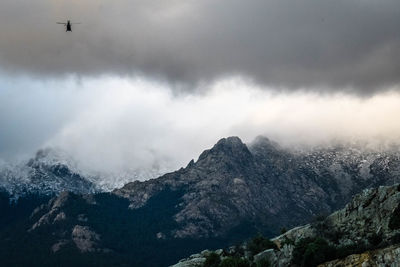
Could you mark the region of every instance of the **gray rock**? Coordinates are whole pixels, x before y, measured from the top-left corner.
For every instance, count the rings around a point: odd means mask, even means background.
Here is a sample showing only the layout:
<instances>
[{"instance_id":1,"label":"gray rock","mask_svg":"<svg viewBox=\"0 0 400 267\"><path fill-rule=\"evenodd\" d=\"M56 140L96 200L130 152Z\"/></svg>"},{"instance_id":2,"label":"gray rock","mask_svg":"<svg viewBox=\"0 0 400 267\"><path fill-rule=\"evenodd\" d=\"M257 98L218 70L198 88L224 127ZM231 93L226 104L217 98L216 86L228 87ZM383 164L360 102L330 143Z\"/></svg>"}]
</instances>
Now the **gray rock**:
<instances>
[{"instance_id":1,"label":"gray rock","mask_svg":"<svg viewBox=\"0 0 400 267\"><path fill-rule=\"evenodd\" d=\"M189 258L181 260L181 261L176 264L171 266L172 267L199 267L203 266L205 261L206 261L206 258L202 257L201 254L194 254L196 255L191 255Z\"/></svg>"},{"instance_id":2,"label":"gray rock","mask_svg":"<svg viewBox=\"0 0 400 267\"><path fill-rule=\"evenodd\" d=\"M347 258L332 261L319 265L319 267L330 267L353 266L370 267L375 266L384 267L388 266L395 267L400 266L400 245L392 246L387 248L370 251L360 254L355 254L345 257Z\"/></svg>"},{"instance_id":3,"label":"gray rock","mask_svg":"<svg viewBox=\"0 0 400 267\"><path fill-rule=\"evenodd\" d=\"M67 240L60 240L51 247L51 251L54 253L58 252L60 250L62 250L60 249L69 243L69 241Z\"/></svg>"},{"instance_id":4,"label":"gray rock","mask_svg":"<svg viewBox=\"0 0 400 267\"><path fill-rule=\"evenodd\" d=\"M43 210L48 211L37 220L28 231L29 232L33 231L39 227L40 227L47 224L53 224L62 220L66 220L66 215L62 210L64 206L67 203L71 200L72 193L68 192L63 192L57 197L53 198L49 201L47 205L41 205L39 210L35 210L33 214L32 212L31 218L32 218L38 213Z\"/></svg>"},{"instance_id":5,"label":"gray rock","mask_svg":"<svg viewBox=\"0 0 400 267\"><path fill-rule=\"evenodd\" d=\"M96 248L100 239L100 235L99 235L90 229L89 227L85 226L76 225L73 229L72 232L72 239L78 249L82 252L92 252L97 250Z\"/></svg>"},{"instance_id":6,"label":"gray rock","mask_svg":"<svg viewBox=\"0 0 400 267\"><path fill-rule=\"evenodd\" d=\"M160 239L165 239L166 237L164 233L160 232L159 231L156 235L157 238Z\"/></svg>"},{"instance_id":7,"label":"gray rock","mask_svg":"<svg viewBox=\"0 0 400 267\"><path fill-rule=\"evenodd\" d=\"M265 250L255 255L254 256L254 262L257 263L264 259L268 259L268 260L272 258L273 256L274 258L274 249L268 249L266 250Z\"/></svg>"},{"instance_id":8,"label":"gray rock","mask_svg":"<svg viewBox=\"0 0 400 267\"><path fill-rule=\"evenodd\" d=\"M66 216L64 212L61 212L57 214L53 221L53 223L65 220L66 218Z\"/></svg>"}]
</instances>

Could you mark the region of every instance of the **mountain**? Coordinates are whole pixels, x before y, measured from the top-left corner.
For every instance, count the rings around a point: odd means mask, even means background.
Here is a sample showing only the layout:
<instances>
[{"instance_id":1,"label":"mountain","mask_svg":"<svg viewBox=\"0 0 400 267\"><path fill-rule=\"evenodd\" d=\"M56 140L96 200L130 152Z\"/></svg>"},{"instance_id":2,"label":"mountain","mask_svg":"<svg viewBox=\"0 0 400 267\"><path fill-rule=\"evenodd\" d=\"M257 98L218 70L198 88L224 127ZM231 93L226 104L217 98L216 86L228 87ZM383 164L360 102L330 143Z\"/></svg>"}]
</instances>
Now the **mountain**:
<instances>
[{"instance_id":1,"label":"mountain","mask_svg":"<svg viewBox=\"0 0 400 267\"><path fill-rule=\"evenodd\" d=\"M296 151L285 149L264 137L259 137L247 147L238 137L223 138L212 148L203 152L197 162L191 161L187 167L153 180L130 183L113 192L118 195L129 199L131 208L135 209L145 204L148 199L166 190L179 190L184 192L178 213L174 214L174 219L178 224L178 228L172 233L175 238L222 236L231 229L240 225L247 225L256 232L263 232L269 236L278 233L281 227L291 227L308 221L316 215L327 214L345 205L354 194L365 188L399 182L400 164L399 152L387 151L388 152L366 151L344 145L327 148L319 148L308 151Z\"/></svg>"},{"instance_id":2,"label":"mountain","mask_svg":"<svg viewBox=\"0 0 400 267\"><path fill-rule=\"evenodd\" d=\"M39 176L28 176L34 183L33 192L48 188L53 192L63 191L62 181L79 181L62 193L45 197L29 196L34 200L26 201L24 197L16 203L1 202L2 207L13 215L0 227L0 257L5 265L71 266L77 263L100 266L164 266L175 263L181 258L206 248L213 249L245 240L259 232L270 237L277 234L283 226L288 228L311 221L317 215L328 214L343 207L354 195L366 188L399 182L400 157L398 149L373 150L362 148L357 145L338 145L302 151L284 148L264 137L259 137L247 146L237 136L222 139L210 149L203 151L197 161L192 161L184 168L144 182L135 181L111 192L91 193L91 186L86 187L83 181L90 180L79 175L67 164L47 164L40 154L26 167L33 173L40 172ZM50 183L55 180L57 186L36 186ZM40 184L41 179L47 182Z\"/></svg>"},{"instance_id":3,"label":"mountain","mask_svg":"<svg viewBox=\"0 0 400 267\"><path fill-rule=\"evenodd\" d=\"M92 177L84 176L79 172L74 161L66 154L59 150L47 148L48 149L39 150L34 157L27 162L16 166L3 166L0 171L0 190L10 195L11 198L16 199L27 194L52 195L56 195L64 191L86 194L100 191L100 188L93 182L94 180Z\"/></svg>"},{"instance_id":4,"label":"mountain","mask_svg":"<svg viewBox=\"0 0 400 267\"><path fill-rule=\"evenodd\" d=\"M356 195L345 207L324 218L320 218L309 224L295 228L271 240L261 237L257 237L239 246L213 251L206 250L201 253L193 255L177 263L174 267L203 266L232 266L223 264L242 261L242 266L284 266L305 266L309 267L318 266L323 267L356 266L400 266L400 185L396 185L364 190L361 194ZM211 261L215 265L210 265Z\"/></svg>"}]
</instances>

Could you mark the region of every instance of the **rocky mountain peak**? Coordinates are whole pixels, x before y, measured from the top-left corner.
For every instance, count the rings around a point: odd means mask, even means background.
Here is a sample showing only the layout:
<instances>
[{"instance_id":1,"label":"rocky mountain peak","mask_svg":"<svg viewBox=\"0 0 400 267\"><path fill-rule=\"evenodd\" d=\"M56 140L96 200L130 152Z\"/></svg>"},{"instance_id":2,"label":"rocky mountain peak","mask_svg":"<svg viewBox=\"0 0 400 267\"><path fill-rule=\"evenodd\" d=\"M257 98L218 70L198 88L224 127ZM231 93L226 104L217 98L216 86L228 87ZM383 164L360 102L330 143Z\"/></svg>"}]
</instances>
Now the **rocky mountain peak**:
<instances>
[{"instance_id":1,"label":"rocky mountain peak","mask_svg":"<svg viewBox=\"0 0 400 267\"><path fill-rule=\"evenodd\" d=\"M205 151L200 155L198 160L197 165L205 165L203 164L209 165L213 163L224 161L224 162L229 161L233 161L237 163L242 164L251 159L252 155L246 145L242 142L240 138L236 137L230 137L226 138L223 138L216 143L211 149Z\"/></svg>"},{"instance_id":2,"label":"rocky mountain peak","mask_svg":"<svg viewBox=\"0 0 400 267\"><path fill-rule=\"evenodd\" d=\"M242 147L244 144L239 137L235 136L233 136L229 137L220 139L214 147L223 146L240 147Z\"/></svg>"},{"instance_id":3,"label":"rocky mountain peak","mask_svg":"<svg viewBox=\"0 0 400 267\"><path fill-rule=\"evenodd\" d=\"M76 162L65 152L59 149L47 147L48 148L39 149L36 153L34 157L30 159L27 163L27 166L34 168L38 168L42 166L63 165L65 166L72 171L74 171L77 169L76 164Z\"/></svg>"}]
</instances>

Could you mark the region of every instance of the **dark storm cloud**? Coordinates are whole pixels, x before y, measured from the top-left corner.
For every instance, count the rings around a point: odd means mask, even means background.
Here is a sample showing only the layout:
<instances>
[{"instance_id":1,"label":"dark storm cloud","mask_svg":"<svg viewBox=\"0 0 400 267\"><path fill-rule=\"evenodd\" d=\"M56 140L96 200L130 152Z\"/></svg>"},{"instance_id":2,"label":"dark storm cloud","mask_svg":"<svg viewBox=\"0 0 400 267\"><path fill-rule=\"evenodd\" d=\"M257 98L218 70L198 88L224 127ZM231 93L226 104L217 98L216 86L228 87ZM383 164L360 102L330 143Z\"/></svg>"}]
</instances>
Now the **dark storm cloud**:
<instances>
[{"instance_id":1,"label":"dark storm cloud","mask_svg":"<svg viewBox=\"0 0 400 267\"><path fill-rule=\"evenodd\" d=\"M25 72L45 77L76 73L83 76L93 76L105 74L128 75L136 74L167 80L174 84L195 84L199 82L208 82L225 76L238 75L249 77L267 86L286 88L327 88L324 90L354 90L363 95L398 84L400 80L400 0L373 1L369 0L271 0L267 1L219 0L174 0L170 1L106 0L69 1L31 0L2 0L0 4L0 67L7 72ZM74 28L72 33L66 33L54 22L67 19L83 22Z\"/></svg>"}]
</instances>

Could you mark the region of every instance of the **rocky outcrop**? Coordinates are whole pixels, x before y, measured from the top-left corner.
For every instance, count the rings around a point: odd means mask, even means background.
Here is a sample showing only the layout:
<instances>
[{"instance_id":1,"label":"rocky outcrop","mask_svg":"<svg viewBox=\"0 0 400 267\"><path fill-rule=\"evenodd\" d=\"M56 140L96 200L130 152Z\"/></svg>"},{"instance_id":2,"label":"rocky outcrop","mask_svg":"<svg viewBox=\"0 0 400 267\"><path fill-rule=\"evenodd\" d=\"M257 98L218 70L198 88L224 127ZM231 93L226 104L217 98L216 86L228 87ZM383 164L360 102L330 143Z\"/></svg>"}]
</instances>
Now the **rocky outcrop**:
<instances>
[{"instance_id":1,"label":"rocky outcrop","mask_svg":"<svg viewBox=\"0 0 400 267\"><path fill-rule=\"evenodd\" d=\"M400 266L400 248L399 244L394 246L391 246L387 248L370 251L361 254L357 254L351 255L345 258L332 261L321 264L317 267L340 267L344 266L365 267L392 266Z\"/></svg>"},{"instance_id":2,"label":"rocky outcrop","mask_svg":"<svg viewBox=\"0 0 400 267\"><path fill-rule=\"evenodd\" d=\"M198 254L194 254L185 259L183 259L179 262L171 267L199 267L203 266L206 260L206 257L210 255L212 252L213 251L205 250ZM217 255L222 256L224 252L222 251L224 250L220 249L212 253L216 253Z\"/></svg>"},{"instance_id":3,"label":"rocky outcrop","mask_svg":"<svg viewBox=\"0 0 400 267\"><path fill-rule=\"evenodd\" d=\"M392 226L391 221L399 219L398 208L400 204L400 186L383 187L365 190L360 194L356 195L350 203L343 209L336 212L331 215L322 223L321 227L327 227L334 233L340 233L337 242L341 244L358 243L362 242L373 236L379 236L382 240L381 242L389 241L400 233L399 226Z\"/></svg>"},{"instance_id":4,"label":"rocky outcrop","mask_svg":"<svg viewBox=\"0 0 400 267\"><path fill-rule=\"evenodd\" d=\"M59 238L58 241L51 246L50 250L55 253L63 249L67 244L74 244L79 251L83 253L90 252L109 252L110 250L100 246L101 236L92 229L86 224L90 223L86 215L79 212L91 206L96 204L93 198L83 195L78 195L67 192L63 192L57 197L53 198L46 204L41 206L34 211L30 217L33 219L38 218L38 219L27 232L39 231L46 226L48 227L44 229L51 229L51 236ZM78 224L74 225L75 222L83 223L83 225ZM79 206L79 211L75 209Z\"/></svg>"},{"instance_id":5,"label":"rocky outcrop","mask_svg":"<svg viewBox=\"0 0 400 267\"><path fill-rule=\"evenodd\" d=\"M51 199L47 205L42 205L34 210L30 217L33 218L34 216L42 211L48 211L40 217L38 221L35 222L29 230L30 231L32 231L41 226L46 224L55 223L58 221L64 220L66 217L65 213L61 211L62 208L67 202L71 195L71 193L67 192L63 192L56 198Z\"/></svg>"},{"instance_id":6,"label":"rocky outcrop","mask_svg":"<svg viewBox=\"0 0 400 267\"><path fill-rule=\"evenodd\" d=\"M99 240L100 242L100 235L99 235L93 231L87 226L76 225L73 229L72 232L72 239L78 249L82 252L93 252L97 250L96 248L98 245Z\"/></svg>"},{"instance_id":7,"label":"rocky outcrop","mask_svg":"<svg viewBox=\"0 0 400 267\"><path fill-rule=\"evenodd\" d=\"M84 196L78 195L68 192L63 192L57 197L53 198L49 201L47 205L42 205L34 210L30 217L35 218L37 214L44 213L40 217L32 226L28 231L32 231L44 225L59 223L67 218L67 214L64 212L65 206L73 204L80 201L93 205L96 204L90 201L91 197ZM84 213L78 217L78 221L84 219Z\"/></svg>"},{"instance_id":8,"label":"rocky outcrop","mask_svg":"<svg viewBox=\"0 0 400 267\"><path fill-rule=\"evenodd\" d=\"M60 240L56 243L52 245L51 250L54 254L55 253L59 251L66 245L69 243L69 240L61 239L63 240Z\"/></svg>"},{"instance_id":9,"label":"rocky outcrop","mask_svg":"<svg viewBox=\"0 0 400 267\"><path fill-rule=\"evenodd\" d=\"M242 245L243 250L239 253L219 253L221 260L230 255L235 255L247 260L256 264L265 258L273 266L292 266L293 255L302 240L313 240L317 238L325 240L332 250L330 257L334 254L335 249L341 249L350 248L357 250L366 250L361 253L349 255L344 258L330 261L320 265L325 267L354 266L398 266L400 262L400 214L399 210L400 202L400 184L372 189L367 189L357 195L342 209L324 218L307 225L294 228L271 240L276 244L278 249L269 248L257 254L252 255L247 244ZM189 262L200 262L199 257L206 259L207 255L203 253L193 255L187 259L181 260L178 266L184 266ZM321 253L314 247L315 253Z\"/></svg>"}]
</instances>

